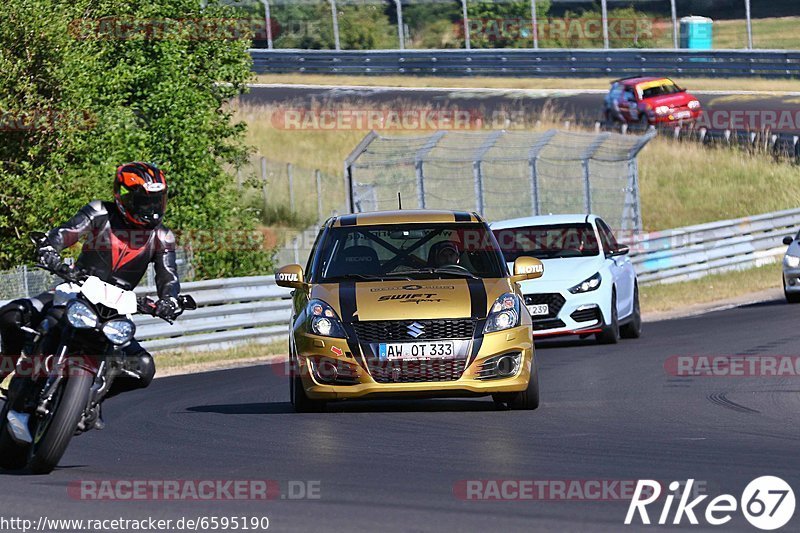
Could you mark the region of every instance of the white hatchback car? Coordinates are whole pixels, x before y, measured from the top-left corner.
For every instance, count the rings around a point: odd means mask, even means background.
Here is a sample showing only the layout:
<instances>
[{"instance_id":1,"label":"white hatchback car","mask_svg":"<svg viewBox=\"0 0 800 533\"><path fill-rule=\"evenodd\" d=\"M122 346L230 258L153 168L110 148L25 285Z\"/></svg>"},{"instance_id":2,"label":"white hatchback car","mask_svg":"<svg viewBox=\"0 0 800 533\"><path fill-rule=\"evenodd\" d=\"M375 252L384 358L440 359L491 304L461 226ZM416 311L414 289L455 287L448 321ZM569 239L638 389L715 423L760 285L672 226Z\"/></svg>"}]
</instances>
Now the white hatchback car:
<instances>
[{"instance_id":1,"label":"white hatchback car","mask_svg":"<svg viewBox=\"0 0 800 533\"><path fill-rule=\"evenodd\" d=\"M609 226L597 216L577 214L528 217L491 223L491 227L508 263L512 263L518 256L532 256L540 259L545 265L544 274L541 278L520 283L526 304L532 316L535 337L578 335L582 338L594 335L600 343L616 343L619 337L638 338L642 331L637 278L625 245L618 244Z\"/></svg>"}]
</instances>

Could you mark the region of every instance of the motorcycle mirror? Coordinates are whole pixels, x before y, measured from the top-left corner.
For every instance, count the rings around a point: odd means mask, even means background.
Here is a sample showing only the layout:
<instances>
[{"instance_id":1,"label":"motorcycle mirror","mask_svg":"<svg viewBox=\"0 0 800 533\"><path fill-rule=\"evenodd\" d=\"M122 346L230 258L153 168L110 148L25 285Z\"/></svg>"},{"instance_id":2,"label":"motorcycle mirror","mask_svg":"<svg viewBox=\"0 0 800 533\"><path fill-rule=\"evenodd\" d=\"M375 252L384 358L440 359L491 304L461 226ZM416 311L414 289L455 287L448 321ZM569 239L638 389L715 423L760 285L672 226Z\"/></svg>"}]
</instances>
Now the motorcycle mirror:
<instances>
[{"instance_id":1,"label":"motorcycle mirror","mask_svg":"<svg viewBox=\"0 0 800 533\"><path fill-rule=\"evenodd\" d=\"M182 306L184 310L197 310L197 305L193 297L189 295L181 295L180 298L181 302L181 306Z\"/></svg>"}]
</instances>

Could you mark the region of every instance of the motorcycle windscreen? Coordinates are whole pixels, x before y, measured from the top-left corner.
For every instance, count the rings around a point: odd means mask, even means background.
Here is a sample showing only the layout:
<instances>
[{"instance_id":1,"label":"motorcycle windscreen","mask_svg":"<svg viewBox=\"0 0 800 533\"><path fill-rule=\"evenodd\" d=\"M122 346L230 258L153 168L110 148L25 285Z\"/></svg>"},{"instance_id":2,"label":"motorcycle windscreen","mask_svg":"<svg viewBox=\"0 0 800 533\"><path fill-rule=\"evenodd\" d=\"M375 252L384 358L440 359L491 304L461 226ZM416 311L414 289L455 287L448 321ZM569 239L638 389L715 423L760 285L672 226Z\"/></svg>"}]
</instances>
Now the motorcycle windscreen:
<instances>
[{"instance_id":1,"label":"motorcycle windscreen","mask_svg":"<svg viewBox=\"0 0 800 533\"><path fill-rule=\"evenodd\" d=\"M96 305L102 305L114 309L124 315L135 314L137 310L137 302L135 293L132 291L127 291L111 284L105 282L94 276L90 276L83 284L81 288L82 294L92 303Z\"/></svg>"}]
</instances>

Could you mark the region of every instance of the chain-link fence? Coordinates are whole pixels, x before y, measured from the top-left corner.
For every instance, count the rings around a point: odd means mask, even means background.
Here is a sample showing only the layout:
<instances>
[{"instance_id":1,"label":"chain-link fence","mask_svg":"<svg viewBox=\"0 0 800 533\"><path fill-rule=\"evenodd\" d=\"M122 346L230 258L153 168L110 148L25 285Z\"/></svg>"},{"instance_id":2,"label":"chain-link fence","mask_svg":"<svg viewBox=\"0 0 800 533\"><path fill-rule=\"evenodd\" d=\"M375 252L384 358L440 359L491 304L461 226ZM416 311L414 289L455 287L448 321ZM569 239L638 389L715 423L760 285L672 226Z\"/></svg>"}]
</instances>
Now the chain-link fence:
<instances>
[{"instance_id":1,"label":"chain-link fence","mask_svg":"<svg viewBox=\"0 0 800 533\"><path fill-rule=\"evenodd\" d=\"M704 48L731 49L791 49L796 47L796 38L790 33L798 8L795 0L773 0L769 2L753 2L744 0L525 0L217 0L239 8L240 16L253 17L255 34L254 46L258 48L360 50L368 49L523 48L664 48L673 49L698 47L688 42L701 32ZM697 16L710 17L707 24L696 25Z\"/></svg>"},{"instance_id":2,"label":"chain-link fence","mask_svg":"<svg viewBox=\"0 0 800 533\"><path fill-rule=\"evenodd\" d=\"M490 220L495 220L542 214L596 213L619 230L641 230L641 216L636 155L655 134L651 131L642 136L622 135L608 132L585 133L550 130L542 132L516 132L499 130L488 132L439 132L423 137L384 137L372 132L366 136L346 161L348 190L352 212L397 208L399 195L404 207L474 210Z\"/></svg>"},{"instance_id":3,"label":"chain-link fence","mask_svg":"<svg viewBox=\"0 0 800 533\"><path fill-rule=\"evenodd\" d=\"M256 154L248 163L235 171L238 186L244 206L255 211L263 224L267 226L275 225L290 226L300 228L312 225L344 210L342 194L343 181L341 176L336 176L314 169L294 165L290 163L277 162Z\"/></svg>"}]
</instances>

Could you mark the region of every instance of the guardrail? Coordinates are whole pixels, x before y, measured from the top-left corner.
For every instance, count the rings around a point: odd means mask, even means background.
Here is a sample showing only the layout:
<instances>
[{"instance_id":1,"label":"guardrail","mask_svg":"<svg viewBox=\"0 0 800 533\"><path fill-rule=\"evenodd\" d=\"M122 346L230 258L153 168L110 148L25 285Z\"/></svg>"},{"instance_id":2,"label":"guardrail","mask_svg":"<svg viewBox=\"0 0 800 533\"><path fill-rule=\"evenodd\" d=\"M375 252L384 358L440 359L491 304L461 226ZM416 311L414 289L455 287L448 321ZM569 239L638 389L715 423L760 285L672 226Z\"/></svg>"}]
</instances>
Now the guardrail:
<instances>
[{"instance_id":1,"label":"guardrail","mask_svg":"<svg viewBox=\"0 0 800 533\"><path fill-rule=\"evenodd\" d=\"M198 310L185 313L172 325L153 317L138 314L134 318L137 328L137 338L146 349L154 352L187 349L222 349L245 343L265 343L286 338L291 307L290 290L276 286L274 276L253 277L209 280L182 284L182 292L192 295L198 304ZM137 295L155 295L154 287L143 287L136 290Z\"/></svg>"},{"instance_id":2,"label":"guardrail","mask_svg":"<svg viewBox=\"0 0 800 533\"><path fill-rule=\"evenodd\" d=\"M699 278L714 273L757 266L774 262L785 253L786 247L781 241L784 237L795 234L800 223L800 209L794 209L760 215L649 233L641 236L632 243L632 258L640 283L675 282Z\"/></svg>"},{"instance_id":3,"label":"guardrail","mask_svg":"<svg viewBox=\"0 0 800 533\"><path fill-rule=\"evenodd\" d=\"M258 73L297 73L365 75L392 74L423 74L443 76L542 76L551 77L655 75L674 74L714 77L800 77L800 51L776 50L709 50L619 49L611 50L589 49L493 49L328 51L324 50L274 49L250 49L254 71Z\"/></svg>"},{"instance_id":4,"label":"guardrail","mask_svg":"<svg viewBox=\"0 0 800 533\"><path fill-rule=\"evenodd\" d=\"M290 290L278 287L273 276L252 277L210 280L182 284L182 291L193 296L199 305L198 310L183 314L173 326L153 317L136 314L137 337L147 349L155 352L190 349L197 350L223 349L246 343L265 343L286 338L291 308ZM751 267L774 262L784 254L786 247L781 242L784 237L795 233L800 225L800 208L638 235L630 244L632 249L631 257L641 284L678 282L702 277L712 273ZM154 287L136 288L136 294L154 296Z\"/></svg>"}]
</instances>

